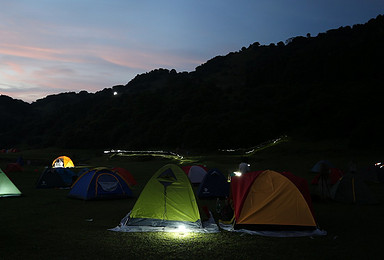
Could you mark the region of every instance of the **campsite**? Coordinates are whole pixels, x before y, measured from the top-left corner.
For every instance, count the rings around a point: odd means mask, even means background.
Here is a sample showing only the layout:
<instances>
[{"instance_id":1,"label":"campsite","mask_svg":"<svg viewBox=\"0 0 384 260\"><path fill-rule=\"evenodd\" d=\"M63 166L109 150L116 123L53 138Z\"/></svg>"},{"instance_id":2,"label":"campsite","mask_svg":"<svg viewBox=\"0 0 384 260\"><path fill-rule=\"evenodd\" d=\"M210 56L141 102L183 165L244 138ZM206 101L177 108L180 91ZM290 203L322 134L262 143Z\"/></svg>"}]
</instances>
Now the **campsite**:
<instances>
[{"instance_id":1,"label":"campsite","mask_svg":"<svg viewBox=\"0 0 384 260\"><path fill-rule=\"evenodd\" d=\"M203 165L210 169L218 169L226 176L237 169L240 160L246 154L242 151L207 153L190 152L187 157L163 156L138 154L130 155L104 153L100 150L66 150L50 148L35 150L22 149L17 153L1 154L0 161L1 169L6 169L7 163L14 163L21 155L25 163L22 170L7 173L9 178L21 192L21 196L0 198L1 241L0 246L0 259L216 259L381 259L381 239L384 229L381 224L384 214L384 183L367 181L367 185L379 202L374 204L343 203L327 199L323 200L312 197L314 215L319 229L326 231L326 235L297 237L274 237L243 233L232 232L221 229L214 233L160 232L116 232L112 231L134 206L145 186L156 171L167 164L186 165ZM253 171L261 170L288 171L307 180L311 192L315 189L310 183L316 174L310 171L314 164L320 160L328 160L341 169L346 170L350 159L356 160L358 168L372 165L384 159L378 150L350 150L343 141L321 142L311 142L289 139L254 151L246 155ZM43 171L56 158L64 154L69 156L76 165L113 168L118 167L127 169L138 183L132 187L133 197L105 200L88 200L68 198L69 188L37 188L36 184ZM197 205L209 208L217 224L216 199L199 199L196 195ZM192 185L194 192L198 189L197 185Z\"/></svg>"}]
</instances>

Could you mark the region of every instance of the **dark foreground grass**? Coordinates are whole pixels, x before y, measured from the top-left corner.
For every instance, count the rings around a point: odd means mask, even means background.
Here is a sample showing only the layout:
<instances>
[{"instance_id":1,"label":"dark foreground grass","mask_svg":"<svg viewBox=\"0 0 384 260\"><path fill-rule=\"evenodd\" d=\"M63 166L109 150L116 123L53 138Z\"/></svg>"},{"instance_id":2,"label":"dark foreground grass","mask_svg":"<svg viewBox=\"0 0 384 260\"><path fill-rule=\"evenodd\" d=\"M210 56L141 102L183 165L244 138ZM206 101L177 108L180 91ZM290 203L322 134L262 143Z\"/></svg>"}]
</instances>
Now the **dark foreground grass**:
<instances>
[{"instance_id":1,"label":"dark foreground grass","mask_svg":"<svg viewBox=\"0 0 384 260\"><path fill-rule=\"evenodd\" d=\"M125 167L132 172L139 184L134 191L136 198L120 200L98 201L84 201L66 198L69 190L59 189L35 189L35 183L45 165L41 163L53 160L58 152L51 150L44 151L28 151L23 153L24 159L32 158L31 165L25 167L24 171L8 174L25 196L18 198L0 198L0 259L383 259L382 242L384 211L384 187L380 184L369 184L381 203L377 205L350 205L333 202L314 201L315 214L320 227L328 232L327 236L308 238L275 238L221 231L215 234L202 234L142 233L120 233L107 230L116 226L132 207L145 184L155 171L165 164L179 162L165 159L148 159L116 157L111 158L95 151L71 151L81 163L97 166L118 166ZM286 143L263 150L250 158L253 170L263 169L286 170L310 180L314 177L309 172L310 167L319 159L329 159L342 169L352 157L361 164L366 164L380 160L380 152L347 151L342 145L331 144L311 145L300 143ZM188 159L205 164L210 168L218 168L226 173L237 168L238 157L226 155L207 155ZM18 155L1 155L0 166L4 169L7 162L13 162ZM215 201L198 201L208 206L214 213Z\"/></svg>"}]
</instances>

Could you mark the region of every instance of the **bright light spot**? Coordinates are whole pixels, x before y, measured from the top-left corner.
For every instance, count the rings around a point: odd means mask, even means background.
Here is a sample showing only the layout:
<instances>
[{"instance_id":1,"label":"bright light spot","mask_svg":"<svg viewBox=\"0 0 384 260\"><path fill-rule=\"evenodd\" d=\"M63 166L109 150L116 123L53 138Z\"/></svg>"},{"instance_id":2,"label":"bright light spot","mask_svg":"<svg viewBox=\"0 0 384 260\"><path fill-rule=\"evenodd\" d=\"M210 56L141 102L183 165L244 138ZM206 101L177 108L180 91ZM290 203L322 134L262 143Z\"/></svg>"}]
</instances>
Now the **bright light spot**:
<instances>
[{"instance_id":1,"label":"bright light spot","mask_svg":"<svg viewBox=\"0 0 384 260\"><path fill-rule=\"evenodd\" d=\"M242 174L243 173L237 171L233 173L236 175L234 176L241 176Z\"/></svg>"},{"instance_id":2,"label":"bright light spot","mask_svg":"<svg viewBox=\"0 0 384 260\"><path fill-rule=\"evenodd\" d=\"M179 228L174 228L174 230L173 231L169 231L169 230L165 232L158 232L158 234L161 238L173 240L177 240L192 241L197 239L201 239L202 234L200 233L194 232L186 228L187 229L184 233L176 231Z\"/></svg>"},{"instance_id":3,"label":"bright light spot","mask_svg":"<svg viewBox=\"0 0 384 260\"><path fill-rule=\"evenodd\" d=\"M188 229L183 225L181 225L177 227L175 232L184 233L188 231Z\"/></svg>"},{"instance_id":4,"label":"bright light spot","mask_svg":"<svg viewBox=\"0 0 384 260\"><path fill-rule=\"evenodd\" d=\"M119 94L115 91L114 93L113 91L113 95L116 95Z\"/></svg>"},{"instance_id":5,"label":"bright light spot","mask_svg":"<svg viewBox=\"0 0 384 260\"><path fill-rule=\"evenodd\" d=\"M194 234L184 225L179 225L179 226L175 228L172 230L167 230L169 231L165 233L168 233L170 237L179 239L182 238L187 238L191 236L191 234Z\"/></svg>"}]
</instances>

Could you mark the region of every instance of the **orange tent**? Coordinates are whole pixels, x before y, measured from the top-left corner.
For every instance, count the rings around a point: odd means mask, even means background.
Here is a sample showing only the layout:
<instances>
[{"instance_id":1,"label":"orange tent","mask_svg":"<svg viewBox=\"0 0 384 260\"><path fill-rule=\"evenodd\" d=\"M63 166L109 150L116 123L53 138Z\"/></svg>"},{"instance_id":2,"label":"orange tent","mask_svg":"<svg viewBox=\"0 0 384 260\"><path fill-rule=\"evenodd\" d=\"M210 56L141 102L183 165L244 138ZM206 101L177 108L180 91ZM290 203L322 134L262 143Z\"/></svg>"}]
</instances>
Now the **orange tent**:
<instances>
[{"instance_id":1,"label":"orange tent","mask_svg":"<svg viewBox=\"0 0 384 260\"><path fill-rule=\"evenodd\" d=\"M70 158L66 156L61 156L57 158L52 162L52 167L55 168L65 168L74 167L74 164Z\"/></svg>"},{"instance_id":2,"label":"orange tent","mask_svg":"<svg viewBox=\"0 0 384 260\"><path fill-rule=\"evenodd\" d=\"M315 230L317 226L313 213L311 200L307 181L290 173L280 173L269 170L264 171L251 172L241 176L233 176L231 183L231 188L235 218L234 229L263 230Z\"/></svg>"}]
</instances>

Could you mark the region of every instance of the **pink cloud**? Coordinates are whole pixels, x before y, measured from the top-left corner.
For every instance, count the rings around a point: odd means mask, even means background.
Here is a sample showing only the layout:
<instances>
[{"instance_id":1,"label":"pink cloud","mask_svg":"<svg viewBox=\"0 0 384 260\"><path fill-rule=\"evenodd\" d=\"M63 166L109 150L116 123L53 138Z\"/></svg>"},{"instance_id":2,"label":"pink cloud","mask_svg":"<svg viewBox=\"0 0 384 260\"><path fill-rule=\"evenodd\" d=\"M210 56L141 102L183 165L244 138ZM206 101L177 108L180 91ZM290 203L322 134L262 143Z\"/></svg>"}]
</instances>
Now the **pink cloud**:
<instances>
[{"instance_id":1,"label":"pink cloud","mask_svg":"<svg viewBox=\"0 0 384 260\"><path fill-rule=\"evenodd\" d=\"M3 61L2 69L0 72L1 78L7 80L18 80L16 79L20 76L18 75L24 75L25 73L25 69L18 63L10 61Z\"/></svg>"},{"instance_id":2,"label":"pink cloud","mask_svg":"<svg viewBox=\"0 0 384 260\"><path fill-rule=\"evenodd\" d=\"M31 46L18 45L12 44L8 44L0 43L0 54L4 55L13 56L21 58L26 58L38 60L54 61L63 62L73 62L75 63L84 62L84 59L78 58L82 56L77 55L77 52L72 50L73 51L67 50L62 49L62 50L50 48L43 48Z\"/></svg>"},{"instance_id":3,"label":"pink cloud","mask_svg":"<svg viewBox=\"0 0 384 260\"><path fill-rule=\"evenodd\" d=\"M157 53L153 51L145 51L141 50L137 51L130 51L126 49L122 49L116 48L112 49L106 48L95 50L94 56L95 55L99 56L102 59L110 63L120 66L146 71L162 67L162 68L166 68L193 67L200 65L202 61L194 59L187 58L175 55L168 53Z\"/></svg>"}]
</instances>

